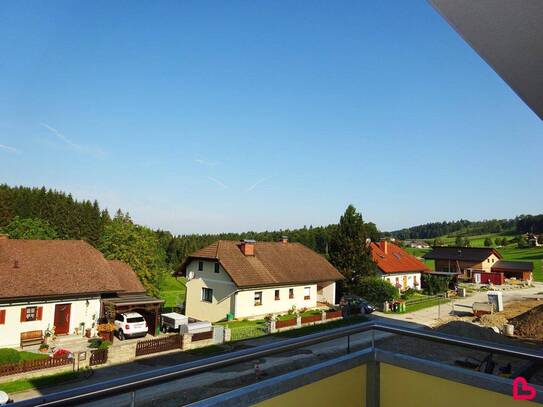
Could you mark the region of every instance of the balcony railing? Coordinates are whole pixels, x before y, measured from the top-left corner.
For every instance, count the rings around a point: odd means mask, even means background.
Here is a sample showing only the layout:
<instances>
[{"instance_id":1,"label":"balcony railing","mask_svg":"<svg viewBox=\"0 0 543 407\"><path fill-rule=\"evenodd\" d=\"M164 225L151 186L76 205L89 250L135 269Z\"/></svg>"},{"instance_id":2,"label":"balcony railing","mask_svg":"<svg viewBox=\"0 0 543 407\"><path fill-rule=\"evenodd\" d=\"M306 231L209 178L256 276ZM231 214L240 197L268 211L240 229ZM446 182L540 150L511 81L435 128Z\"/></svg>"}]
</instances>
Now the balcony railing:
<instances>
[{"instance_id":1,"label":"balcony railing","mask_svg":"<svg viewBox=\"0 0 543 407\"><path fill-rule=\"evenodd\" d=\"M368 364L365 388L366 405L380 406L377 393L383 372L375 371L376 364L383 363L383 371L393 366L442 377L454 383L465 383L470 378L476 377L475 387L510 395L512 380L456 367L433 361L426 361L402 354L400 349L396 352L383 350L376 346L376 332L400 335L423 340L517 358L526 359L538 364L543 363L543 352L434 332L410 328L386 322L371 321L359 324L272 343L191 362L145 372L42 396L17 403L17 406L45 405L49 406L76 405L86 402L91 402L124 394L132 394L133 400L136 391L183 378L229 366L262 358L341 338L346 338L346 351L350 351L351 336L363 333L370 333L369 343L365 350L345 356L341 364L336 363L342 358L335 358L324 363L329 365L324 367L317 365L307 369L319 370L320 379L335 372L330 367L335 363L339 366L350 366L349 363ZM243 396L244 387L235 391L233 396L229 393L223 396L219 395L206 401L205 405L234 405L240 401L231 398L229 404L224 397ZM535 386L538 391L534 401L543 402L543 388ZM268 382L280 380L281 376L256 384L263 386ZM276 383L273 387L273 395L282 389ZM309 380L312 376L308 373L303 373L304 380ZM251 391L251 386L247 386L247 391ZM259 395L266 394L260 390Z\"/></svg>"}]
</instances>

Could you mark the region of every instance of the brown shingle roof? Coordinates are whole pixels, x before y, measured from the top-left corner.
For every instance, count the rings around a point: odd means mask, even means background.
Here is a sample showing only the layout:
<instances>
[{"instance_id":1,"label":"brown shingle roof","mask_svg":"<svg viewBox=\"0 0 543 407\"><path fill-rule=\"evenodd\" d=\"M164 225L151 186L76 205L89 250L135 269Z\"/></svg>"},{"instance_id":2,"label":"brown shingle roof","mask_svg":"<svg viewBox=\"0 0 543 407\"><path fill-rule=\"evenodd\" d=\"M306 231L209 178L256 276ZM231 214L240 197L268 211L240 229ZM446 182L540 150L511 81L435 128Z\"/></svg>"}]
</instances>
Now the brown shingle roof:
<instances>
[{"instance_id":1,"label":"brown shingle roof","mask_svg":"<svg viewBox=\"0 0 543 407\"><path fill-rule=\"evenodd\" d=\"M495 263L491 266L492 271L520 271L533 272L533 262L515 261L506 261L500 260Z\"/></svg>"},{"instance_id":2,"label":"brown shingle roof","mask_svg":"<svg viewBox=\"0 0 543 407\"><path fill-rule=\"evenodd\" d=\"M122 289L123 289L123 294L130 293L144 293L145 290L138 277L132 268L128 264L118 260L107 260L110 266L118 280Z\"/></svg>"},{"instance_id":3,"label":"brown shingle roof","mask_svg":"<svg viewBox=\"0 0 543 407\"><path fill-rule=\"evenodd\" d=\"M268 286L286 284L298 284L340 280L344 277L322 256L299 243L261 242L255 243L255 256L246 256L240 251L239 242L220 240L192 254L180 267L176 274L185 274L186 266L194 259L218 260L237 286L242 287Z\"/></svg>"},{"instance_id":4,"label":"brown shingle roof","mask_svg":"<svg viewBox=\"0 0 543 407\"><path fill-rule=\"evenodd\" d=\"M501 254L493 248L469 247L433 247L431 252L427 253L422 257L426 259L462 261L471 261L480 262L487 259L490 255L494 254L500 259L502 258Z\"/></svg>"},{"instance_id":5,"label":"brown shingle roof","mask_svg":"<svg viewBox=\"0 0 543 407\"><path fill-rule=\"evenodd\" d=\"M49 296L58 296L97 293L123 292L124 277L122 285L111 265L99 251L84 241L56 240L22 240L0 239L0 298L29 298ZM128 285L133 288L134 284L132 280ZM121 275L125 276L127 270L123 270ZM117 270L121 267L116 266Z\"/></svg>"}]
</instances>

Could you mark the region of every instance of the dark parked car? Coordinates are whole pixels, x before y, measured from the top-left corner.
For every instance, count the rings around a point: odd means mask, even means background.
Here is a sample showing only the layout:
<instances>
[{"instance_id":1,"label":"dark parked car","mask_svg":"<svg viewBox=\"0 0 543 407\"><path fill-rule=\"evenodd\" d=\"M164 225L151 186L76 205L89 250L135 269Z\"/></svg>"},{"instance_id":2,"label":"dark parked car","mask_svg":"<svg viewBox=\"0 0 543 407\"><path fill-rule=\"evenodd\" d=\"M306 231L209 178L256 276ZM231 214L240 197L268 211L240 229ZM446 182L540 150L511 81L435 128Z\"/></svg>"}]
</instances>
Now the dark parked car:
<instances>
[{"instance_id":1,"label":"dark parked car","mask_svg":"<svg viewBox=\"0 0 543 407\"><path fill-rule=\"evenodd\" d=\"M367 301L363 298L355 295L346 295L341 298L340 304L343 316L353 315L360 314L370 314L375 311L375 308Z\"/></svg>"}]
</instances>

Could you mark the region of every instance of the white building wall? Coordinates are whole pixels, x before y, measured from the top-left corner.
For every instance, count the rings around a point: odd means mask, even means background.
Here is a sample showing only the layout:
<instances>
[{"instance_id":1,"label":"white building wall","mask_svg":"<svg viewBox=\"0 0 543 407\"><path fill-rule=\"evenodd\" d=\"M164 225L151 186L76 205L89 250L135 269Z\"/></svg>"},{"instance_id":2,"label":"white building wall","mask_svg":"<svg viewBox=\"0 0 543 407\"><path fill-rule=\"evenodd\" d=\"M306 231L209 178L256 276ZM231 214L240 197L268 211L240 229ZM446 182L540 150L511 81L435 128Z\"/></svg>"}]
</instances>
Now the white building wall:
<instances>
[{"instance_id":1,"label":"white building wall","mask_svg":"<svg viewBox=\"0 0 543 407\"><path fill-rule=\"evenodd\" d=\"M203 270L199 271L198 266L199 261L193 260L187 267L186 299L185 304L185 314L189 317L204 321L216 322L226 319L228 313L234 314L234 304L232 300L233 294L237 288L223 268L219 265L219 273L215 273L215 261L203 261ZM209 288L213 290L212 302L203 301L202 296L202 288Z\"/></svg>"},{"instance_id":2,"label":"white building wall","mask_svg":"<svg viewBox=\"0 0 543 407\"><path fill-rule=\"evenodd\" d=\"M332 304L336 304L336 282L332 282L327 285L323 285L322 293L324 298L327 303Z\"/></svg>"},{"instance_id":3,"label":"white building wall","mask_svg":"<svg viewBox=\"0 0 543 407\"><path fill-rule=\"evenodd\" d=\"M54 323L55 304L71 304L69 334L75 334L75 328L79 328L81 322L85 323L85 328L93 328L92 334L96 333L93 327L100 315L100 298L96 297L86 299L68 300L44 303L36 302L10 305L0 304L0 310L6 310L5 324L0 324L0 347L20 347L20 334L23 332L39 330L44 331L53 327ZM31 321L21 322L21 308L25 308L30 306L43 307L42 319L38 321ZM80 336L84 333L80 331Z\"/></svg>"},{"instance_id":4,"label":"white building wall","mask_svg":"<svg viewBox=\"0 0 543 407\"><path fill-rule=\"evenodd\" d=\"M247 318L258 317L270 314L287 312L294 306L298 309L316 307L317 297L317 284L305 284L307 285L287 286L268 288L258 288L238 291L235 295L235 318ZM254 298L256 292L262 292L262 305L255 305ZM309 287L310 295L310 299L304 300L304 291L305 287ZM289 290L291 287L294 291L294 299L289 299ZM275 300L275 290L280 290L280 300Z\"/></svg>"},{"instance_id":5,"label":"white building wall","mask_svg":"<svg viewBox=\"0 0 543 407\"><path fill-rule=\"evenodd\" d=\"M393 274L382 274L382 278L386 280L394 286L396 286L397 281L402 286L401 290L405 290L409 288L417 289L421 290L421 273L395 273ZM407 277L407 285L405 282L404 276ZM418 284L418 286L415 286L415 280Z\"/></svg>"}]
</instances>

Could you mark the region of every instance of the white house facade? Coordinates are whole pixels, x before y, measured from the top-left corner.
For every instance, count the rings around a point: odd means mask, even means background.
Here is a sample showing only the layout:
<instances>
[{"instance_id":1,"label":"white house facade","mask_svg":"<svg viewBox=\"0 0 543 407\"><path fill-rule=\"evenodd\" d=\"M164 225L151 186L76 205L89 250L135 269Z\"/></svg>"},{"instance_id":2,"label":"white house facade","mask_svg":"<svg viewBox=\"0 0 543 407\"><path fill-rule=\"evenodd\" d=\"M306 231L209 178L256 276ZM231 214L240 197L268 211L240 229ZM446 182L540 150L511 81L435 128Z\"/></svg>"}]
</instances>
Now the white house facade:
<instances>
[{"instance_id":1,"label":"white house facade","mask_svg":"<svg viewBox=\"0 0 543 407\"><path fill-rule=\"evenodd\" d=\"M294 309L314 308L318 305L335 304L335 282L343 277L323 257L302 245L283 241L274 243L220 241L191 255L177 273L187 276L185 311L186 315L192 318L214 322L232 318L257 318L270 314L279 314Z\"/></svg>"},{"instance_id":2,"label":"white house facade","mask_svg":"<svg viewBox=\"0 0 543 407\"><path fill-rule=\"evenodd\" d=\"M55 334L64 335L83 335L86 329L90 329L91 336L96 334L96 322L100 314L100 298L95 296L84 298L69 298L52 300L45 302L41 301L20 303L0 304L0 347L20 347L21 334L30 331L49 331L56 327Z\"/></svg>"},{"instance_id":3,"label":"white house facade","mask_svg":"<svg viewBox=\"0 0 543 407\"><path fill-rule=\"evenodd\" d=\"M409 289L421 290L421 282L422 274L432 271L425 264L395 244L383 240L377 243L370 243L372 258L378 268L382 278L402 291Z\"/></svg>"}]
</instances>

